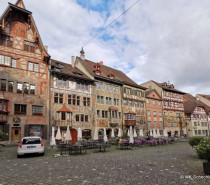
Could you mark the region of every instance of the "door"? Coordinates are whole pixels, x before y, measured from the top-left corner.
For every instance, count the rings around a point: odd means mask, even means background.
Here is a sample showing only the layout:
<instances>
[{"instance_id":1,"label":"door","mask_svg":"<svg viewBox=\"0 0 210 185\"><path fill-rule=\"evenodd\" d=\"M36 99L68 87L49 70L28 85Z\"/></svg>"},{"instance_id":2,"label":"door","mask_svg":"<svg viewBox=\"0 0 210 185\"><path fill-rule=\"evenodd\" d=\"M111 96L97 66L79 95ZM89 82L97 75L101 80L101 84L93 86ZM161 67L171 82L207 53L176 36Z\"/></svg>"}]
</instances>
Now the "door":
<instances>
[{"instance_id":1,"label":"door","mask_svg":"<svg viewBox=\"0 0 210 185\"><path fill-rule=\"evenodd\" d=\"M21 128L15 127L17 128L13 127L12 130L12 142L17 142L21 140Z\"/></svg>"},{"instance_id":2,"label":"door","mask_svg":"<svg viewBox=\"0 0 210 185\"><path fill-rule=\"evenodd\" d=\"M75 129L71 129L70 131L72 138L71 142L75 143L76 141L77 143L77 130Z\"/></svg>"}]
</instances>

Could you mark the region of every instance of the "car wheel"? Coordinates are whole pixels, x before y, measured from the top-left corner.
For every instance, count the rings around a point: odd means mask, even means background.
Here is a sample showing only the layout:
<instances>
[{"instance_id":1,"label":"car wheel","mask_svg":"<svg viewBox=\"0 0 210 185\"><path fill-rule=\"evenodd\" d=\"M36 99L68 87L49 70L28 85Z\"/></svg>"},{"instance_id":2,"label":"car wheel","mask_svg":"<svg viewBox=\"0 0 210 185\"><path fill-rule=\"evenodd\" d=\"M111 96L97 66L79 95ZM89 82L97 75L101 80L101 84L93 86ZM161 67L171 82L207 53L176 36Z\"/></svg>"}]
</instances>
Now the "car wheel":
<instances>
[{"instance_id":1,"label":"car wheel","mask_svg":"<svg viewBox=\"0 0 210 185\"><path fill-rule=\"evenodd\" d=\"M44 152L40 154L42 155L40 156L44 156Z\"/></svg>"},{"instance_id":2,"label":"car wheel","mask_svg":"<svg viewBox=\"0 0 210 185\"><path fill-rule=\"evenodd\" d=\"M17 158L21 158L22 156L17 154Z\"/></svg>"}]
</instances>

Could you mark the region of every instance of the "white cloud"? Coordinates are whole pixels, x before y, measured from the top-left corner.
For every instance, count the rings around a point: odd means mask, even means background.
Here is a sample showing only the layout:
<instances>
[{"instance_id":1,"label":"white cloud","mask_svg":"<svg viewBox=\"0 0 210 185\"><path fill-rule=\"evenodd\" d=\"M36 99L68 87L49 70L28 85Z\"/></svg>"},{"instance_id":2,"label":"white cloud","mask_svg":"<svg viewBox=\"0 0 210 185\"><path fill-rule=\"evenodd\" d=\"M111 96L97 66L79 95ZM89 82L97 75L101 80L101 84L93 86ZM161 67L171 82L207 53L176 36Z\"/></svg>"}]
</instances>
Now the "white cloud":
<instances>
[{"instance_id":1,"label":"white cloud","mask_svg":"<svg viewBox=\"0 0 210 185\"><path fill-rule=\"evenodd\" d=\"M210 31L210 16L209 12L210 4L210 0L204 0L200 1L194 0L157 0L143 0L138 3L116 22L103 33L110 35L113 39L105 41L99 37L93 40L91 43L84 47L86 54L86 58L95 61L104 61L105 64L120 69L138 83L142 83L151 79L159 82L168 81L174 84L177 89L195 94L198 93L204 93L209 94L210 90L209 83L210 75L209 71L210 67L210 54L209 50L210 46L210 39L209 35ZM86 9L76 3L76 0L42 0L30 1L24 0L27 9L33 12L33 16L39 30L43 43L49 47L49 52L52 58L69 62L71 59L71 55L79 55L80 48L97 32L94 32L108 24L122 13L128 7L136 1L134 0L116 0L110 4L109 9L110 16L106 17L106 12L94 11L88 8ZM7 7L7 0L1 0L0 13ZM14 4L16 0L9 1ZM94 6L101 1L97 1ZM94 1L89 2L94 4Z\"/></svg>"}]
</instances>

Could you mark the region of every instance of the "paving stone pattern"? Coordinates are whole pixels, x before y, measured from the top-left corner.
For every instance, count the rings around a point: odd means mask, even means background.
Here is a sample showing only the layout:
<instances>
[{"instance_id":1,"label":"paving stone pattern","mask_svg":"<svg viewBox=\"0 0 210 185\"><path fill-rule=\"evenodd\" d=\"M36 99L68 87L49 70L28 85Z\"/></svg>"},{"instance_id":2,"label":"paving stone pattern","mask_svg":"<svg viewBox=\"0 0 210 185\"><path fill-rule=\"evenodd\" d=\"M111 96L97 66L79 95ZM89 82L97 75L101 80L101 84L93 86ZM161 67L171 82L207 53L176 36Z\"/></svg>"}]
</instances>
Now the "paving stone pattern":
<instances>
[{"instance_id":1,"label":"paving stone pattern","mask_svg":"<svg viewBox=\"0 0 210 185\"><path fill-rule=\"evenodd\" d=\"M63 184L78 185L88 184L93 185L125 185L129 184L134 185L138 184L145 185L188 185L196 184L203 185L210 184L210 177L204 179L205 175L202 166L203 160L198 159L195 153L186 141L185 142L177 143L160 146L148 146L131 150L117 150L114 145L108 152L102 153L94 153L94 150L88 150L87 154L56 157L52 154L60 153L55 149L50 149L46 150L45 156L28 156L18 159L16 157L16 147L4 147L0 154L0 185L8 184L9 185L32 185L36 184L41 185L51 184L65 185Z\"/></svg>"}]
</instances>

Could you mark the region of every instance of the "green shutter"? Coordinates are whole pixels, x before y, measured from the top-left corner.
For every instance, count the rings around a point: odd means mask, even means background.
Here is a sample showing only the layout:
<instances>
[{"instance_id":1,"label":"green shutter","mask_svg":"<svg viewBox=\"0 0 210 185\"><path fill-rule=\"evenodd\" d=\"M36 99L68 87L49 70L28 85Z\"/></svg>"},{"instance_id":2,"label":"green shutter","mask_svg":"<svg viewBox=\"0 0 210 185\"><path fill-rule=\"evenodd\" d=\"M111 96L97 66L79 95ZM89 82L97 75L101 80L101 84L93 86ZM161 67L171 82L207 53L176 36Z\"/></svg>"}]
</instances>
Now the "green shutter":
<instances>
[{"instance_id":1,"label":"green shutter","mask_svg":"<svg viewBox=\"0 0 210 185\"><path fill-rule=\"evenodd\" d=\"M144 95L144 91L142 91L142 97L146 96Z\"/></svg>"}]
</instances>

